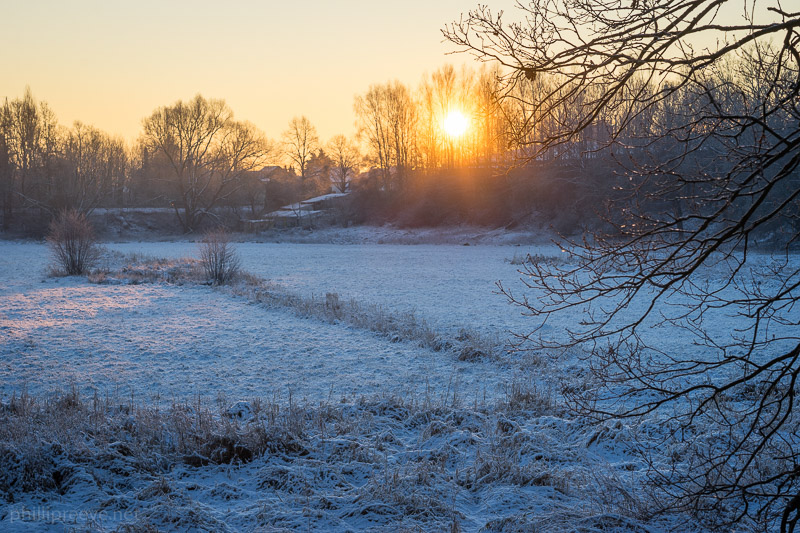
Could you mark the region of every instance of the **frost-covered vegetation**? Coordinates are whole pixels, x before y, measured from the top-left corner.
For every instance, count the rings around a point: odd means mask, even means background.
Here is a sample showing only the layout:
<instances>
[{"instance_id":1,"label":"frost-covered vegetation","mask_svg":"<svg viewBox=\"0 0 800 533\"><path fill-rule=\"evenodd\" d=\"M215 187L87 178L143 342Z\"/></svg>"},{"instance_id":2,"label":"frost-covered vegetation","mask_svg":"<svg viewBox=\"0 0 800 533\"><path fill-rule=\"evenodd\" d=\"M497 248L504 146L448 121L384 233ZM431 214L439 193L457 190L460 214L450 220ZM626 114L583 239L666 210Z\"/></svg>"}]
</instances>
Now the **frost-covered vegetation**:
<instances>
[{"instance_id":1,"label":"frost-covered vegetation","mask_svg":"<svg viewBox=\"0 0 800 533\"><path fill-rule=\"evenodd\" d=\"M118 397L82 397L72 390L40 401L23 394L3 404L0 414L0 493L4 498L4 530L25 530L36 525L33 516L71 518L91 517L93 522L77 525L95 530L250 530L264 527L279 530L326 530L425 531L460 530L518 531L527 530L570 531L577 526L586 531L644 531L650 504L645 496L630 491L631 479L638 478L635 463L609 464L597 453L633 445L630 428L594 428L582 421L565 419L541 393L518 386L501 403L461 406L424 396L363 399L353 403L287 404L264 401L173 404L163 410Z\"/></svg>"},{"instance_id":2,"label":"frost-covered vegetation","mask_svg":"<svg viewBox=\"0 0 800 533\"><path fill-rule=\"evenodd\" d=\"M568 531L705 531L699 516L686 510L659 513L669 496L651 481L666 468L689 468L696 454L723 441L711 427L698 428L688 447L663 447L677 427L668 419L654 415L633 421L598 421L574 415L565 399L597 384L577 353L514 352L510 333L531 318L512 314L493 282L514 283L525 264L565 264L556 247L236 244L244 272L233 284L211 286L198 260L196 243L112 243L88 277L46 277L47 251L43 245L3 243L1 348L4 364L0 372L0 524L4 531L65 529L126 531L181 530ZM428 268L450 278L447 264L465 275L437 288ZM716 333L735 327L737 317L727 317ZM681 341L662 334L665 346L678 347ZM759 524L742 522L740 531L758 531ZM746 390L728 402L747 401ZM451 291L451 299L444 301L437 291Z\"/></svg>"},{"instance_id":3,"label":"frost-covered vegetation","mask_svg":"<svg viewBox=\"0 0 800 533\"><path fill-rule=\"evenodd\" d=\"M200 262L208 279L217 284L223 284L231 282L238 276L240 267L240 261L238 255L230 241L229 235L224 230L216 230L205 234L200 246Z\"/></svg>"}]
</instances>

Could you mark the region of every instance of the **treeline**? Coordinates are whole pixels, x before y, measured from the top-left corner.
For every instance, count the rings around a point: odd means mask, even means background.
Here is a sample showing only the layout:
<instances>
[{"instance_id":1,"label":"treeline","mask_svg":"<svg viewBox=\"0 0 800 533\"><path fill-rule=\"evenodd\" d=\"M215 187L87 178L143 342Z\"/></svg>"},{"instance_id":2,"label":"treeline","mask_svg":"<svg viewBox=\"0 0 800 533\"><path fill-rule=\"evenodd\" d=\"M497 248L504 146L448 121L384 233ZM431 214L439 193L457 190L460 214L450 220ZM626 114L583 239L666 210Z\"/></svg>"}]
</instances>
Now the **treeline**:
<instances>
[{"instance_id":1,"label":"treeline","mask_svg":"<svg viewBox=\"0 0 800 533\"><path fill-rule=\"evenodd\" d=\"M130 146L119 138L78 122L70 127L60 125L48 104L36 100L28 88L22 97L5 101L0 109L0 178L2 225L7 229L16 222L45 228L51 216L66 208L88 213L100 207L171 207L182 230L193 231L222 207L244 208L243 216L256 218L281 206L331 191L370 190L352 202L348 222L367 222L373 209L363 200L378 197L382 203L408 194L418 176L432 177L436 172L481 167L489 174L506 167L510 157L500 118L493 108L493 85L498 77L489 70L474 71L446 66L424 78L416 90L397 82L371 86L365 94L356 97L354 107L359 127L356 137L337 135L322 143L313 124L305 116L293 119L277 141L270 139L252 124L234 118L232 110L222 101L199 96L159 108L143 120L141 136ZM458 138L449 137L441 124L447 114L455 109L471 119L466 133Z\"/></svg>"},{"instance_id":2,"label":"treeline","mask_svg":"<svg viewBox=\"0 0 800 533\"><path fill-rule=\"evenodd\" d=\"M133 145L78 121L70 127L60 126L48 104L36 101L28 88L22 98L5 101L0 111L0 188L3 228L21 223L44 228L55 213L66 208L88 213L99 207L167 207L174 211L177 228L190 233L204 224L220 223L219 209L236 210L238 218L256 219L282 206L331 191L354 192L338 220L346 224L390 222L410 226L468 223L498 226L532 222L570 232L606 217L623 218L624 212L604 212L610 200L620 195L632 171L650 176L638 186L636 201L650 204L649 209L674 211L678 219L701 209L703 180L688 184L673 178L691 166L712 177L728 171L729 153L758 147L759 139L741 135L727 122L728 134L702 117L709 108L725 106L728 114L746 116L755 106L770 105L770 87L750 83L760 62L745 54L723 71L711 71L701 92L695 84L676 88L672 81L636 78L590 116L582 114L601 91L570 91L570 84L556 76L536 76L523 71L518 76L504 76L498 70L444 67L425 77L415 89L396 81L371 86L354 100L358 131L353 139L339 134L323 143L308 117L295 117L277 141L269 138L251 123L236 119L224 101L198 97L158 108L144 120L141 134ZM464 135L450 135L442 124L454 110L469 118ZM772 130L788 127L788 117L773 116Z\"/></svg>"},{"instance_id":3,"label":"treeline","mask_svg":"<svg viewBox=\"0 0 800 533\"><path fill-rule=\"evenodd\" d=\"M121 139L76 121L71 128L59 126L55 114L46 103L36 101L27 88L23 97L10 101L6 100L0 110L0 203L3 227L8 228L14 217L14 210L22 208L36 209L49 216L61 209L75 209L85 213L105 201L122 201L131 166L129 149Z\"/></svg>"}]
</instances>

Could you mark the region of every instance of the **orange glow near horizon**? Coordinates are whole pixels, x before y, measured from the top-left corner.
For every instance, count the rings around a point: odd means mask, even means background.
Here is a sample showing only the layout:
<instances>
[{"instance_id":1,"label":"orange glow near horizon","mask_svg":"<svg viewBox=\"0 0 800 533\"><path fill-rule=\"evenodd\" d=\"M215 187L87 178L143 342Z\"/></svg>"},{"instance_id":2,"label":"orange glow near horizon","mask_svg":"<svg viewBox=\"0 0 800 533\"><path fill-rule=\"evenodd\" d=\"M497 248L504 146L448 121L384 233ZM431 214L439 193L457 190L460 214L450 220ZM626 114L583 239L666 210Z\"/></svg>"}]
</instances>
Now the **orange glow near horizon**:
<instances>
[{"instance_id":1,"label":"orange glow near horizon","mask_svg":"<svg viewBox=\"0 0 800 533\"><path fill-rule=\"evenodd\" d=\"M47 102L63 126L77 120L133 142L141 134L141 121L159 107L199 95L226 100L238 120L250 121L272 138L279 138L294 116L307 115L324 141L338 134L355 135L353 99L372 85L395 79L414 87L425 72L431 72L445 63L472 64L471 56L446 56L456 48L443 40L440 29L477 5L475 0L451 0L433 3L422 0L375 2L366 0L287 2L260 2L249 0L222 5L210 0L111 2L99 0L43 1L6 3L3 10L5 26L0 34L0 101L21 97L28 85L37 100ZM510 0L493 0L493 6L504 7Z\"/></svg>"}]
</instances>

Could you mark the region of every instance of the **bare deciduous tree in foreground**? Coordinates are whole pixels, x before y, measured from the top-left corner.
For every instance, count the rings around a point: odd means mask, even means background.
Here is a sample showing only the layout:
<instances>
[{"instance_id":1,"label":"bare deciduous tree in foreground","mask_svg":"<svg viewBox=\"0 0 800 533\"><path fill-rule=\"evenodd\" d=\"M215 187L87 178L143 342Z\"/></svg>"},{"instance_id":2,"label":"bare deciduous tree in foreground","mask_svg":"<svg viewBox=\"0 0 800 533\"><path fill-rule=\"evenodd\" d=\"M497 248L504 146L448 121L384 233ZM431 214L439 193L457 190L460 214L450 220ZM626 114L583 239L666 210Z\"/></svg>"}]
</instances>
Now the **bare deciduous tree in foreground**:
<instances>
[{"instance_id":1,"label":"bare deciduous tree in foreground","mask_svg":"<svg viewBox=\"0 0 800 533\"><path fill-rule=\"evenodd\" d=\"M532 158L583 139L591 129L604 131L605 153L612 153L624 170L623 187L611 208L608 233L595 233L568 247L579 268L529 265L526 294L505 292L541 323L566 310L585 310L585 320L557 339L539 328L523 337L540 348L587 347L595 385L570 396L581 410L604 417L660 416L673 435L660 451L672 450L672 461L654 457L652 473L655 488L667 507L689 509L716 525L748 520L756 527L794 530L800 506L800 420L795 405L800 369L800 271L790 252L797 247L800 228L800 12L779 1L747 2L736 0L570 1L536 0L519 4L525 21L510 24L484 6L444 29L447 39L483 60L499 62L508 69L501 99L532 95L523 105L530 111L514 129L518 150ZM647 328L665 325L695 341L681 352L648 343ZM753 250L756 240L768 241L776 251L768 262ZM727 336L713 333L723 315L736 317ZM514 90L521 85L536 85L535 92ZM715 274L710 284L703 271Z\"/></svg>"}]
</instances>

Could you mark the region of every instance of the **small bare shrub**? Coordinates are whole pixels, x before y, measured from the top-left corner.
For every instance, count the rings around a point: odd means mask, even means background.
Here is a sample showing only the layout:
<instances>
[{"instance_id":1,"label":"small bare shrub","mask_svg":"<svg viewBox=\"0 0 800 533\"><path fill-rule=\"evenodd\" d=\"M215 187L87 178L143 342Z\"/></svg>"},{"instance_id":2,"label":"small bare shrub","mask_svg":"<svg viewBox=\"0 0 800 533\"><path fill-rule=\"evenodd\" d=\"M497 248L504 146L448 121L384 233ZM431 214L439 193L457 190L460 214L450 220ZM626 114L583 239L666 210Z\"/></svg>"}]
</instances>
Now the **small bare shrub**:
<instances>
[{"instance_id":1,"label":"small bare shrub","mask_svg":"<svg viewBox=\"0 0 800 533\"><path fill-rule=\"evenodd\" d=\"M47 239L48 244L53 254L54 263L53 270L68 275L80 275L88 271L97 261L99 257L99 251L92 227L85 215L74 210L63 211L52 221Z\"/></svg>"},{"instance_id":2,"label":"small bare shrub","mask_svg":"<svg viewBox=\"0 0 800 533\"><path fill-rule=\"evenodd\" d=\"M234 247L230 242L229 235L222 229L205 233L200 248L200 261L208 279L215 284L225 284L236 279L240 269L240 259Z\"/></svg>"}]
</instances>

